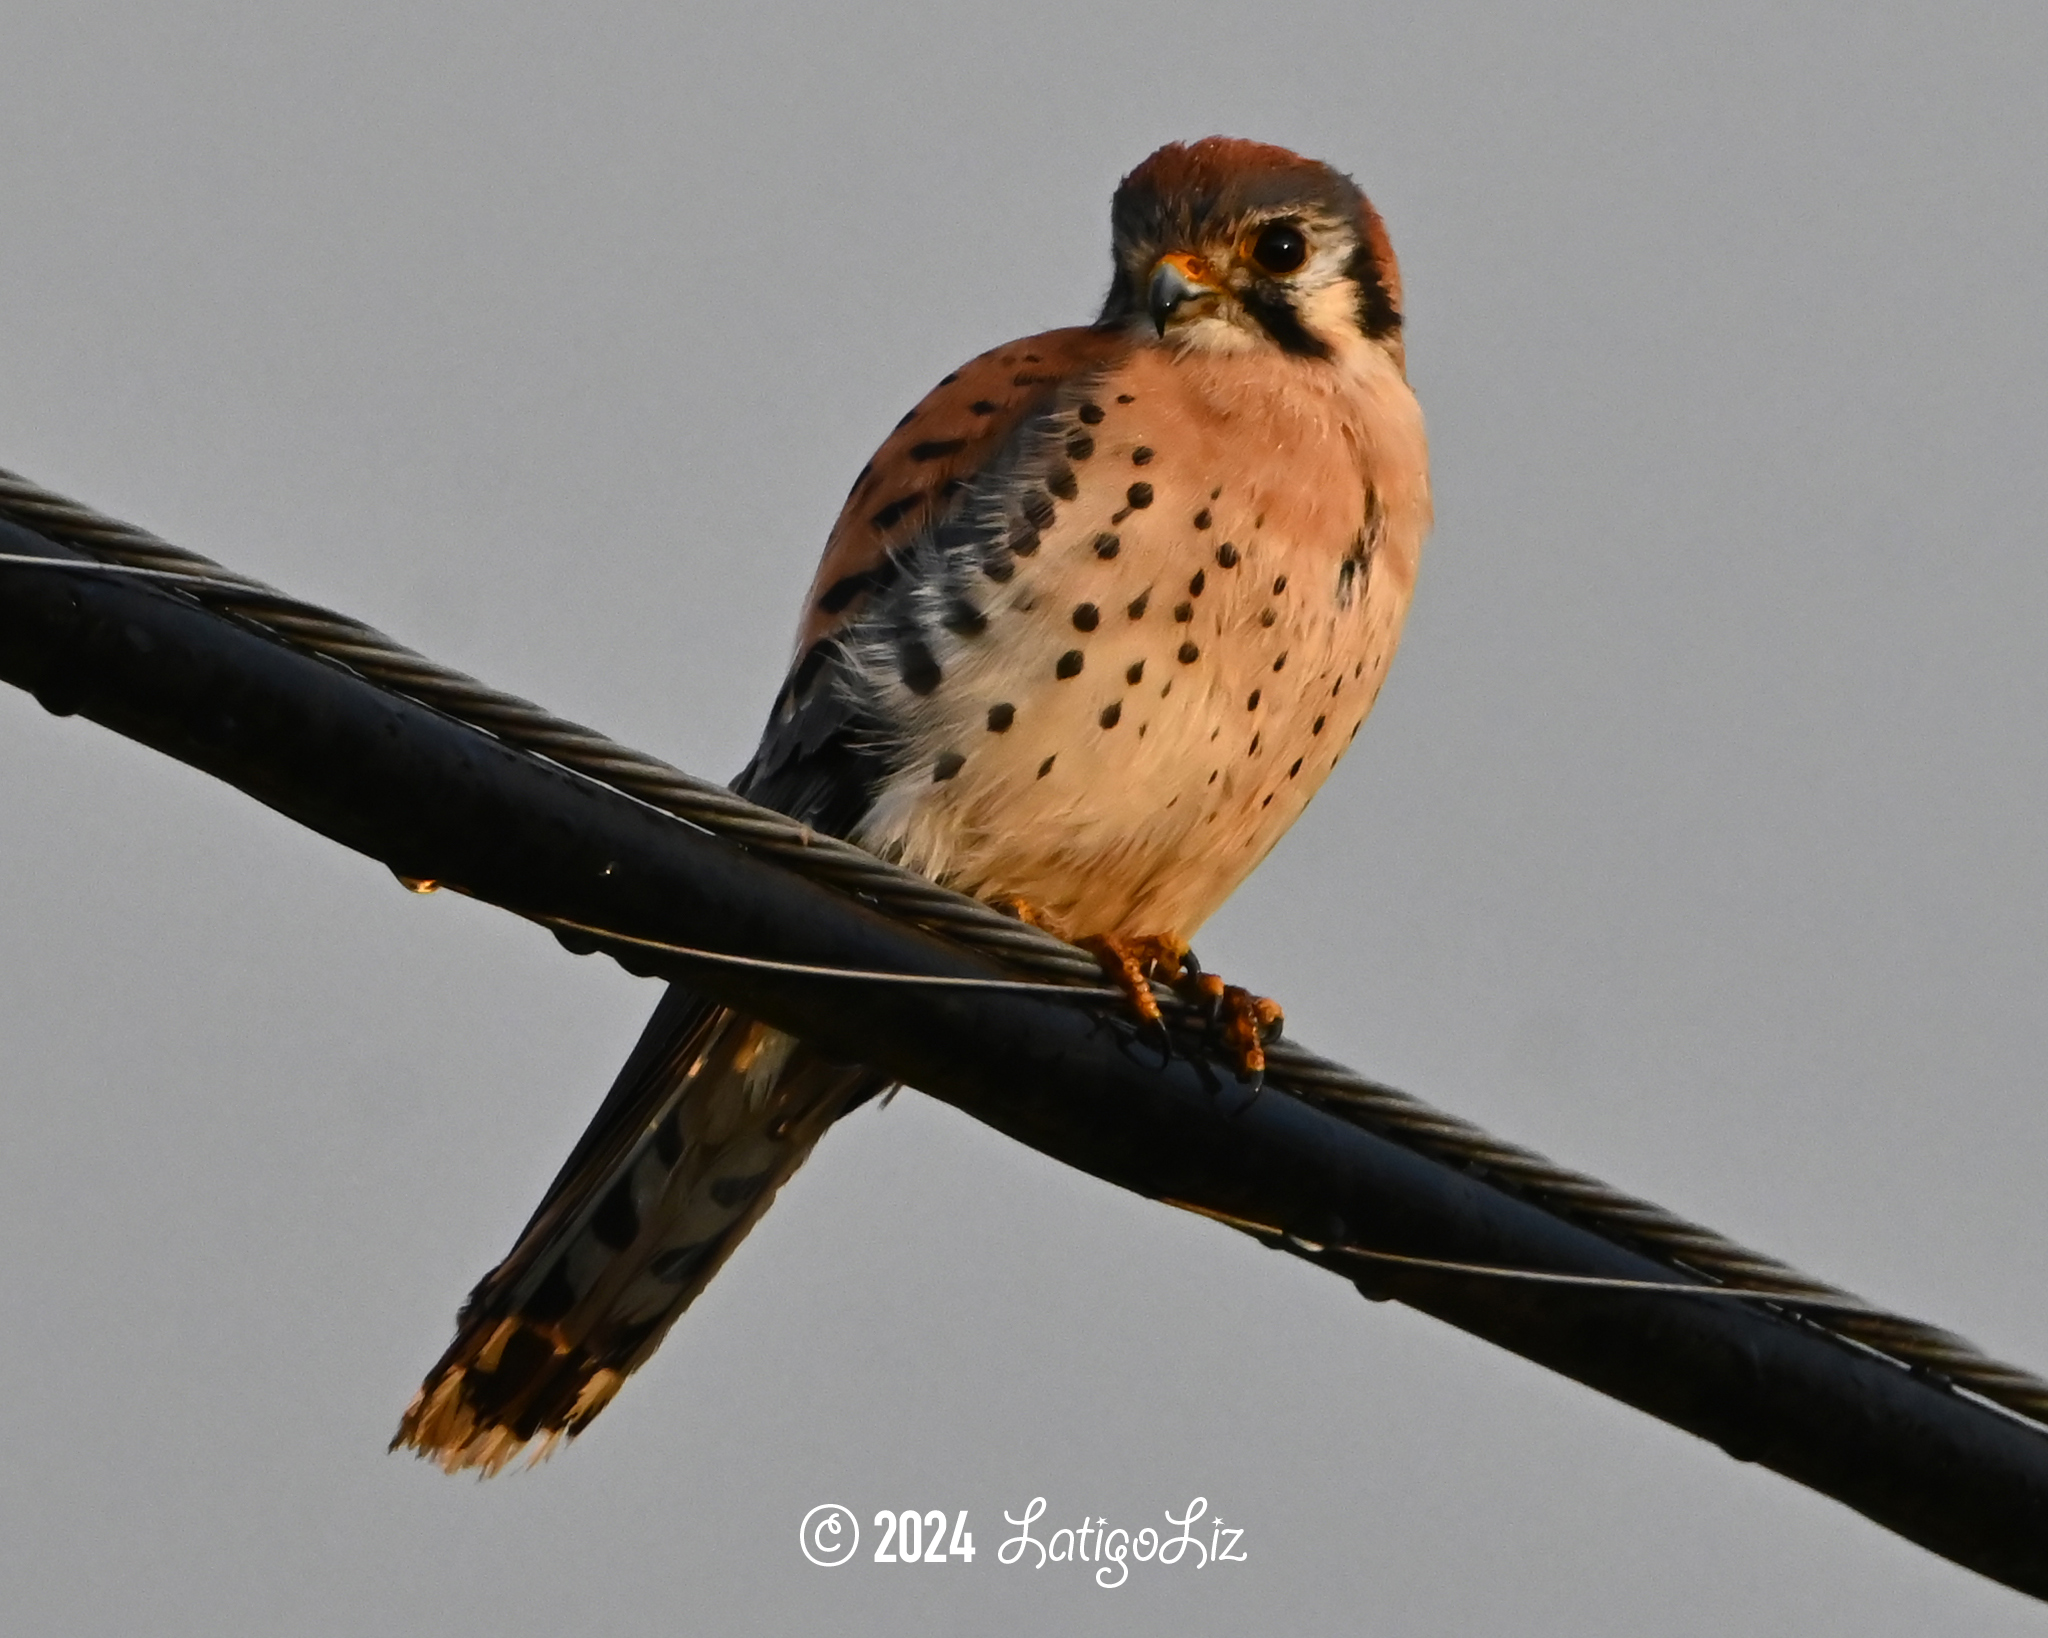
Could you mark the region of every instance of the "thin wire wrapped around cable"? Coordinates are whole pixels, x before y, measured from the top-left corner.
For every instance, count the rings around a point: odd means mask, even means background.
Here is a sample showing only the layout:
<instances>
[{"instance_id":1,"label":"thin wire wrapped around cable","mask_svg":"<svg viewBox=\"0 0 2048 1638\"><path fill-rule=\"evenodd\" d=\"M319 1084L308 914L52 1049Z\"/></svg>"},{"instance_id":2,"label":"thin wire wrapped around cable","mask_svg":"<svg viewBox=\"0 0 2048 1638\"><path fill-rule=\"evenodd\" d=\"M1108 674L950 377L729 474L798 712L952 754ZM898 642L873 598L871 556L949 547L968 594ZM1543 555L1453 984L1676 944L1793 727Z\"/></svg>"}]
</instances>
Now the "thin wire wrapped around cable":
<instances>
[{"instance_id":1,"label":"thin wire wrapped around cable","mask_svg":"<svg viewBox=\"0 0 2048 1638\"><path fill-rule=\"evenodd\" d=\"M732 793L426 658L353 618L317 607L0 469L0 515L112 565L147 571L171 590L532 754L992 958L1020 972L1058 983L1100 983L1101 969L1088 953L836 838L822 835ZM1779 1292L1815 1305L1804 1322L1961 1387L2037 1422L2048 1424L2048 1380L1992 1358L1946 1330L1890 1313L1695 1223L1521 1147L1283 1039L1267 1047L1267 1082L1393 1141L1453 1165L1674 1268L1720 1284ZM1200 1051L1203 1021L1175 995L1161 991L1161 1005L1183 1039Z\"/></svg>"}]
</instances>

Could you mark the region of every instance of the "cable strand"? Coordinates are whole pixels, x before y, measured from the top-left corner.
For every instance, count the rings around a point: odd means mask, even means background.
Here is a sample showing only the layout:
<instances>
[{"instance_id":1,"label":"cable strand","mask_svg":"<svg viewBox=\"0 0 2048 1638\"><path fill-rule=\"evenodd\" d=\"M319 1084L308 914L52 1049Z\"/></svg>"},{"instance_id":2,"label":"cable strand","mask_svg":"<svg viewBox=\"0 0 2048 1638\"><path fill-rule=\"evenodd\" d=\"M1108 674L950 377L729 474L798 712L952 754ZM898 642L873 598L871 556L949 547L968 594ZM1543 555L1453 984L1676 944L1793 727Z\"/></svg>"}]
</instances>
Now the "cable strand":
<instances>
[{"instance_id":1,"label":"cable strand","mask_svg":"<svg viewBox=\"0 0 2048 1638\"><path fill-rule=\"evenodd\" d=\"M182 595L520 749L1000 962L1012 970L1052 983L1099 984L1102 970L1092 956L1038 929L662 762L420 655L358 620L312 605L0 468L0 515L116 568L161 581L167 593ZM1808 1322L2048 1426L2048 1379L1994 1359L1944 1329L1891 1313L1669 1211L1570 1169L1283 1039L1268 1046L1267 1083L1388 1139L1474 1174L1678 1271L1724 1285L1774 1292L1811 1310ZM1203 1049L1200 1021L1176 994L1160 988L1161 1008L1194 1050ZM72 560L29 558L44 568L76 567ZM23 554L8 554L0 566L19 566Z\"/></svg>"}]
</instances>

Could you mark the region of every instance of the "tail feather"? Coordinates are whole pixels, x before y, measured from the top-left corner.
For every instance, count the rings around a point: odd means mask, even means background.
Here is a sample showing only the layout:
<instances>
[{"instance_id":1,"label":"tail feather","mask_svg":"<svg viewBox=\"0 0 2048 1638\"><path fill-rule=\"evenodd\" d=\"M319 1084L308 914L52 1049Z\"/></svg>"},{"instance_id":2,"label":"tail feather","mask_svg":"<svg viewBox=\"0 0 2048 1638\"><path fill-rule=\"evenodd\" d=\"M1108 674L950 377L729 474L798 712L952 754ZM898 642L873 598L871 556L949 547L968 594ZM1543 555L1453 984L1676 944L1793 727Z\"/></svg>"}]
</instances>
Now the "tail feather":
<instances>
[{"instance_id":1,"label":"tail feather","mask_svg":"<svg viewBox=\"0 0 2048 1638\"><path fill-rule=\"evenodd\" d=\"M458 1317L456 1338L408 1406L391 1446L407 1446L451 1472L473 1467L493 1474L526 1449L534 1462L588 1425L710 1280L837 1116L887 1083L870 1070L826 1061L793 1037L677 988L669 992L595 1118L508 1257L477 1286Z\"/></svg>"}]
</instances>

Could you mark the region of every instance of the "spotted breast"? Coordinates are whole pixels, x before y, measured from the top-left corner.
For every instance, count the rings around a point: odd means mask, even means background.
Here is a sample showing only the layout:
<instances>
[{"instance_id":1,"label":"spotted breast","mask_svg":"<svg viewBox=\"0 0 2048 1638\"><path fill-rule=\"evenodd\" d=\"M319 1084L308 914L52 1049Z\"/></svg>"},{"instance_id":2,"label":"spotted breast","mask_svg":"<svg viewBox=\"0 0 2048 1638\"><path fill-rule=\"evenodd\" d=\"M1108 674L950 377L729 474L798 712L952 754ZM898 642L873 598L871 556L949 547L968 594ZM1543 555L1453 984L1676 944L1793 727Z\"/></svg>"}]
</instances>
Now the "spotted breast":
<instances>
[{"instance_id":1,"label":"spotted breast","mask_svg":"<svg viewBox=\"0 0 2048 1638\"><path fill-rule=\"evenodd\" d=\"M1406 382L1400 277L1381 218L1347 176L1280 148L1213 137L1160 149L1123 180L1111 205L1112 279L1097 321L995 348L948 377L899 424L855 482L804 606L795 658L738 791L965 891L1017 902L1098 951L1142 1017L1158 1017L1147 974L1166 964L1298 816L1356 732L1386 678L1431 515L1422 417ZM889 1084L887 1073L826 1058L801 1041L676 984L510 1253L470 1294L452 1341L405 1413L395 1440L448 1468L494 1471L522 1451L535 1456L589 1425L733 1252L832 1122ZM1255 1075L1278 1008L1199 974L1237 1069Z\"/></svg>"},{"instance_id":2,"label":"spotted breast","mask_svg":"<svg viewBox=\"0 0 2048 1638\"><path fill-rule=\"evenodd\" d=\"M948 512L814 592L795 684L777 712L800 761L807 704L866 752L868 795L851 832L867 846L971 893L1025 900L1073 935L1126 931L1189 937L1276 842L1334 767L1377 695L1398 640L1429 515L1421 418L1392 360L1372 347L1341 361L1132 347L1119 356L1081 343L1091 332L1056 332L1005 351L1077 366L1010 430L1005 450L957 489ZM981 391L971 368L927 398L909 425L951 423L963 396ZM772 783L780 741L772 728L755 778Z\"/></svg>"}]
</instances>

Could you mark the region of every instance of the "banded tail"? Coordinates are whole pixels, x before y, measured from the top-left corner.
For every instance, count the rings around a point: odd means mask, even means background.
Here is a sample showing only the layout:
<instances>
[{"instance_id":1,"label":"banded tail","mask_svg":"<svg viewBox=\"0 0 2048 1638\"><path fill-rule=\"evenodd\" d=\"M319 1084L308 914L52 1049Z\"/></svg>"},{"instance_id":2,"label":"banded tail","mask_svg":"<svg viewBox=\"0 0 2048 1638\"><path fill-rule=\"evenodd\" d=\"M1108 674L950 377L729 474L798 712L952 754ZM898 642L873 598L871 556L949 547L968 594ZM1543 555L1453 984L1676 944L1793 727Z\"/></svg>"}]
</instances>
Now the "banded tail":
<instances>
[{"instance_id":1,"label":"banded tail","mask_svg":"<svg viewBox=\"0 0 2048 1638\"><path fill-rule=\"evenodd\" d=\"M414 1397L393 1440L452 1472L473 1467L494 1474L531 1444L533 1462L588 1425L710 1280L835 1118L888 1083L871 1070L829 1062L791 1036L674 986L655 1013L607 1097L510 1254L476 1287L458 1317L456 1338Z\"/></svg>"}]
</instances>

